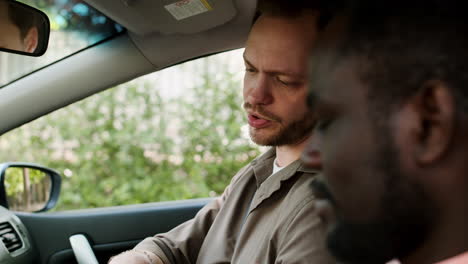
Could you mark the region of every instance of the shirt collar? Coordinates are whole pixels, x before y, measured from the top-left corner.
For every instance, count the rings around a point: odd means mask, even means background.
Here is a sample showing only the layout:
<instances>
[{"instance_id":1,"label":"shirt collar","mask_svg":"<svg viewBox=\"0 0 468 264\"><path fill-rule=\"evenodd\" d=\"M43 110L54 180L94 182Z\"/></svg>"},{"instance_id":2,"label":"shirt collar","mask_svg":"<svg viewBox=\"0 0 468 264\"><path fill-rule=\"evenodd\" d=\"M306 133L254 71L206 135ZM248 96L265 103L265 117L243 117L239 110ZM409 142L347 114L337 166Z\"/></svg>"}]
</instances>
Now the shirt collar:
<instances>
[{"instance_id":1,"label":"shirt collar","mask_svg":"<svg viewBox=\"0 0 468 264\"><path fill-rule=\"evenodd\" d=\"M251 164L254 170L254 174L257 182L257 189L272 173L272 169L273 163L276 157L276 147L272 147L263 154L253 160ZM297 171L307 173L318 173L319 171L315 169L308 168L299 160L297 160L282 169L282 171L290 167L294 167L295 169L291 171L293 172Z\"/></svg>"},{"instance_id":2,"label":"shirt collar","mask_svg":"<svg viewBox=\"0 0 468 264\"><path fill-rule=\"evenodd\" d=\"M257 188L259 188L262 183L272 174L272 168L274 160L276 156L276 151L274 147L272 147L267 151L263 154L258 157L251 162L251 165L253 169L255 178L256 180Z\"/></svg>"},{"instance_id":3,"label":"shirt collar","mask_svg":"<svg viewBox=\"0 0 468 264\"><path fill-rule=\"evenodd\" d=\"M252 211L265 200L281 188L282 183L286 181L295 176L297 171L304 173L315 173L316 171L304 167L301 161L297 160L285 167L280 171L272 175L272 169L274 160L276 156L276 152L274 146L268 150L268 151L251 162L253 173L255 177L257 185L257 190L253 202L251 206L251 211Z\"/></svg>"}]
</instances>

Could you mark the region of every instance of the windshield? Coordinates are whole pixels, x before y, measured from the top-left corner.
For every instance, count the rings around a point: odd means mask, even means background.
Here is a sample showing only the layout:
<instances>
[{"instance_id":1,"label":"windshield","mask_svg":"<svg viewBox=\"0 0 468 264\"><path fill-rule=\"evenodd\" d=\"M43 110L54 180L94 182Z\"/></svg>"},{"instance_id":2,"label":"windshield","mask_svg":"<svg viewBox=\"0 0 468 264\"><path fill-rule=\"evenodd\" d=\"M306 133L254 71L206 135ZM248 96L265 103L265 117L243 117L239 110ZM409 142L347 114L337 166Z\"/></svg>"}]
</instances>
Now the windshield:
<instances>
[{"instance_id":1,"label":"windshield","mask_svg":"<svg viewBox=\"0 0 468 264\"><path fill-rule=\"evenodd\" d=\"M0 88L17 79L45 66L111 37L123 31L122 27L101 13L80 0L25 0L19 1L39 9L46 13L50 19L51 31L48 50L42 57L32 57L0 52Z\"/></svg>"}]
</instances>

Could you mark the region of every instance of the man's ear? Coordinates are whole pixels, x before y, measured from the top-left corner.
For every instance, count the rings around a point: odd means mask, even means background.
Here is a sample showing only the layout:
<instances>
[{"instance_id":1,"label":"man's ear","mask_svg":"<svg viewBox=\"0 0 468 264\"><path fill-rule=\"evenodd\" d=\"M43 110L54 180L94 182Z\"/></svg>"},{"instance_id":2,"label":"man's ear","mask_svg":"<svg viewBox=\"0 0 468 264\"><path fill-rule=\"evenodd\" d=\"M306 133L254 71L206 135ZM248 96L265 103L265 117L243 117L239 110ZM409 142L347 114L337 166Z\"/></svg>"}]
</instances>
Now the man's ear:
<instances>
[{"instance_id":1,"label":"man's ear","mask_svg":"<svg viewBox=\"0 0 468 264\"><path fill-rule=\"evenodd\" d=\"M24 39L24 51L30 53L34 53L34 52L36 49L38 44L38 40L39 36L38 35L38 31L36 27L33 27L29 29L25 38Z\"/></svg>"},{"instance_id":2,"label":"man's ear","mask_svg":"<svg viewBox=\"0 0 468 264\"><path fill-rule=\"evenodd\" d=\"M456 104L453 95L446 83L439 81L427 81L417 95L410 100L416 115L415 121L417 122L413 140L415 140L416 146L414 159L421 165L427 165L443 157L448 150L453 139L456 119Z\"/></svg>"}]
</instances>

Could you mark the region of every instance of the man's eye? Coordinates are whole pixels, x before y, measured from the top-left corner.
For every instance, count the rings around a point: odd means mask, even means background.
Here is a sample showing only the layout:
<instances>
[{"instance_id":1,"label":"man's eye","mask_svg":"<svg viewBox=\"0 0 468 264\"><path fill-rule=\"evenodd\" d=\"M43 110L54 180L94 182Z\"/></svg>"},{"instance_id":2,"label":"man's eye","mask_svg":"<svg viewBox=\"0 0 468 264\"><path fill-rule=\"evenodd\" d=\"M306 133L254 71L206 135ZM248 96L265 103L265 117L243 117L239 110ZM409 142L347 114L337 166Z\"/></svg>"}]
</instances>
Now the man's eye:
<instances>
[{"instance_id":1,"label":"man's eye","mask_svg":"<svg viewBox=\"0 0 468 264\"><path fill-rule=\"evenodd\" d=\"M277 77L276 80L280 83L286 86L296 86L300 84L299 82L285 79L280 77Z\"/></svg>"},{"instance_id":2,"label":"man's eye","mask_svg":"<svg viewBox=\"0 0 468 264\"><path fill-rule=\"evenodd\" d=\"M245 70L247 72L251 73L255 72L255 69L246 67Z\"/></svg>"}]
</instances>

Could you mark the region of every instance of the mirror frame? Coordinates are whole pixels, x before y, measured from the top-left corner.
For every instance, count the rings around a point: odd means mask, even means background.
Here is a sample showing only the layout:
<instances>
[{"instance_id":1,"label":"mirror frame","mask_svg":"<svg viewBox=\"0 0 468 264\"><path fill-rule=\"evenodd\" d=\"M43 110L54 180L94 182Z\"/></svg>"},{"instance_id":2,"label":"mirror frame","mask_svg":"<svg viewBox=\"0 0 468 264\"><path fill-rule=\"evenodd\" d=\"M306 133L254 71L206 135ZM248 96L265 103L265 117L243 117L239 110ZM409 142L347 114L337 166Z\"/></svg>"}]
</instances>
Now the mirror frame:
<instances>
[{"instance_id":1,"label":"mirror frame","mask_svg":"<svg viewBox=\"0 0 468 264\"><path fill-rule=\"evenodd\" d=\"M50 197L46 204L43 208L39 210L33 212L42 212L47 211L55 207L59 197L61 186L61 177L59 173L54 170L37 164L20 162L9 162L5 163L0 163L0 206L7 208L9 208L7 198L5 186L5 176L7 168L27 168L39 170L44 172L51 176L51 190Z\"/></svg>"},{"instance_id":2,"label":"mirror frame","mask_svg":"<svg viewBox=\"0 0 468 264\"><path fill-rule=\"evenodd\" d=\"M45 29L43 33L43 42L39 42L39 45L42 45L42 50L36 53L31 53L4 48L0 48L0 52L4 52L23 55L37 57L41 56L47 51L49 42L50 32L50 21L47 15L42 11L36 8L20 2L19 1L11 0L5 0L8 2L14 2L14 3L32 11L43 17L46 23L45 25Z\"/></svg>"}]
</instances>

